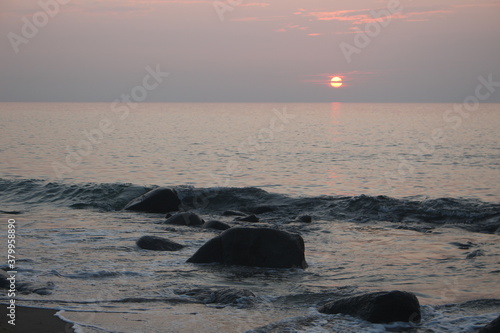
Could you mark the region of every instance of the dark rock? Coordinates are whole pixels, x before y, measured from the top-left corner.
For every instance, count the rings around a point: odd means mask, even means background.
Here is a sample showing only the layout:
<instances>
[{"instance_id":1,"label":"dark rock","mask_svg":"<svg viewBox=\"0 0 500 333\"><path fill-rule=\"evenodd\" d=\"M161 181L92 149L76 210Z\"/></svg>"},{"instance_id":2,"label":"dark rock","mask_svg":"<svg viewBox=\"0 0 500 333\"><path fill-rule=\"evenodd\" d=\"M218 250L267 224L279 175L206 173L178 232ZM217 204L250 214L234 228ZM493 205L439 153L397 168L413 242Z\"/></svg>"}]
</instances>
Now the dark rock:
<instances>
[{"instance_id":1,"label":"dark rock","mask_svg":"<svg viewBox=\"0 0 500 333\"><path fill-rule=\"evenodd\" d=\"M301 215L303 216L298 216L297 219L299 221L307 223L311 223L312 221L312 217L309 215Z\"/></svg>"},{"instance_id":2,"label":"dark rock","mask_svg":"<svg viewBox=\"0 0 500 333\"><path fill-rule=\"evenodd\" d=\"M0 214L4 214L17 215L21 214L24 212L18 211L8 211L0 210Z\"/></svg>"},{"instance_id":3,"label":"dark rock","mask_svg":"<svg viewBox=\"0 0 500 333\"><path fill-rule=\"evenodd\" d=\"M208 229L225 230L226 230L232 227L223 222L215 220L205 222L202 226L202 228Z\"/></svg>"},{"instance_id":4,"label":"dark rock","mask_svg":"<svg viewBox=\"0 0 500 333\"><path fill-rule=\"evenodd\" d=\"M195 252L195 254L188 259L187 262L198 263L224 263L224 256L222 244L222 240L221 235L229 231L230 230L234 230L239 228L232 228L223 232L222 234L215 237L206 242L206 243Z\"/></svg>"},{"instance_id":5,"label":"dark rock","mask_svg":"<svg viewBox=\"0 0 500 333\"><path fill-rule=\"evenodd\" d=\"M242 298L255 297L255 296L251 291L244 289L225 288L211 293L209 298L204 302L207 303L230 304L234 304L241 300Z\"/></svg>"},{"instance_id":6,"label":"dark rock","mask_svg":"<svg viewBox=\"0 0 500 333\"><path fill-rule=\"evenodd\" d=\"M421 319L421 314L419 302L416 296L412 293L399 291L384 291L340 299L336 301L329 302L318 308L319 312L330 314L336 314L340 313L348 315L355 316L373 323L386 323L399 321L402 322L413 322L418 323Z\"/></svg>"},{"instance_id":7,"label":"dark rock","mask_svg":"<svg viewBox=\"0 0 500 333\"><path fill-rule=\"evenodd\" d=\"M242 212L229 210L228 211L224 211L222 215L225 216L243 216L248 215Z\"/></svg>"},{"instance_id":8,"label":"dark rock","mask_svg":"<svg viewBox=\"0 0 500 333\"><path fill-rule=\"evenodd\" d=\"M175 190L170 188L160 187L149 192L131 201L125 206L124 210L128 210L144 212L151 213L166 213L172 211L178 211L181 203L179 199Z\"/></svg>"},{"instance_id":9,"label":"dark rock","mask_svg":"<svg viewBox=\"0 0 500 333\"><path fill-rule=\"evenodd\" d=\"M479 256L484 256L484 251L483 251L480 249L476 250L475 250L467 254L466 259L472 259Z\"/></svg>"},{"instance_id":10,"label":"dark rock","mask_svg":"<svg viewBox=\"0 0 500 333\"><path fill-rule=\"evenodd\" d=\"M164 223L169 224L179 225L194 226L198 226L203 225L205 221L202 218L195 214L190 212L182 212L184 213L179 213L172 216L167 219Z\"/></svg>"},{"instance_id":11,"label":"dark rock","mask_svg":"<svg viewBox=\"0 0 500 333\"><path fill-rule=\"evenodd\" d=\"M259 218L255 215L252 214L244 217L240 217L235 219L237 221L254 222L259 222Z\"/></svg>"},{"instance_id":12,"label":"dark rock","mask_svg":"<svg viewBox=\"0 0 500 333\"><path fill-rule=\"evenodd\" d=\"M0 271L0 288L3 289L9 289L10 281L6 279L10 277L9 276L5 271L1 270Z\"/></svg>"},{"instance_id":13,"label":"dark rock","mask_svg":"<svg viewBox=\"0 0 500 333\"><path fill-rule=\"evenodd\" d=\"M398 225L392 227L399 230L407 230L419 232L424 233L432 233L434 228L435 227L416 225Z\"/></svg>"},{"instance_id":14,"label":"dark rock","mask_svg":"<svg viewBox=\"0 0 500 333\"><path fill-rule=\"evenodd\" d=\"M47 282L46 284L34 283L36 284L21 282L16 279L14 284L13 284L11 280L8 280L10 277L8 273L0 269L0 289L10 289L10 287L15 285L15 290L23 294L27 294L34 293L41 295L50 295L55 286L52 282Z\"/></svg>"},{"instance_id":15,"label":"dark rock","mask_svg":"<svg viewBox=\"0 0 500 333\"><path fill-rule=\"evenodd\" d=\"M448 244L453 245L459 248L460 249L470 249L472 247L477 247L477 245L469 241L467 243L453 242L452 242Z\"/></svg>"},{"instance_id":16,"label":"dark rock","mask_svg":"<svg viewBox=\"0 0 500 333\"><path fill-rule=\"evenodd\" d=\"M176 251L181 249L185 246L172 241L161 237L153 236L143 236L136 242L137 246L143 249L159 251Z\"/></svg>"},{"instance_id":17,"label":"dark rock","mask_svg":"<svg viewBox=\"0 0 500 333\"><path fill-rule=\"evenodd\" d=\"M478 333L496 333L500 332L500 316L498 316L498 317L488 324L482 328L480 329Z\"/></svg>"},{"instance_id":18,"label":"dark rock","mask_svg":"<svg viewBox=\"0 0 500 333\"><path fill-rule=\"evenodd\" d=\"M300 235L278 230L263 228L230 228L206 243L187 261L194 263L209 263L216 262L228 265L235 265L265 267L284 268L297 267L302 268L306 268L307 264L304 257L304 242Z\"/></svg>"}]
</instances>

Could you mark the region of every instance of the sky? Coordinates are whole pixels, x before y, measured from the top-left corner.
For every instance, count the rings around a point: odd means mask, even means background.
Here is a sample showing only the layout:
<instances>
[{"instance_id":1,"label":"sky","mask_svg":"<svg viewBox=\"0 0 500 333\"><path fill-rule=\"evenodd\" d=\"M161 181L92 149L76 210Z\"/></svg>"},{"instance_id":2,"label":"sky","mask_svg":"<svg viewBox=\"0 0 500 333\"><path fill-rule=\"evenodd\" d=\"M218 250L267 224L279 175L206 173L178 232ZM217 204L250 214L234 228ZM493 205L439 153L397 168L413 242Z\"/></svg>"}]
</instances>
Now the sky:
<instances>
[{"instance_id":1,"label":"sky","mask_svg":"<svg viewBox=\"0 0 500 333\"><path fill-rule=\"evenodd\" d=\"M500 0L266 0L3 0L0 4L0 102L110 102L114 101L153 102L459 102L474 94L480 77L500 83ZM333 76L343 77L343 86L335 89L328 83ZM500 102L500 93L495 92L484 102Z\"/></svg>"}]
</instances>

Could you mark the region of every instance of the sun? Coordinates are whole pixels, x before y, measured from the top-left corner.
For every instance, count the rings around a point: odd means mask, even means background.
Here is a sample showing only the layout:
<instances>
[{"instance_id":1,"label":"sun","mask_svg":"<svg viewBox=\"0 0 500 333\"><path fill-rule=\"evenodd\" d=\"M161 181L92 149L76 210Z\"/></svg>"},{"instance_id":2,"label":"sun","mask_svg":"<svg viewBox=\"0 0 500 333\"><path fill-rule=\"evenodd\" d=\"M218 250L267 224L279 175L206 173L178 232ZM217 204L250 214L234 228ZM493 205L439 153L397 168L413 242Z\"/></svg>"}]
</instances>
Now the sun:
<instances>
[{"instance_id":1,"label":"sun","mask_svg":"<svg viewBox=\"0 0 500 333\"><path fill-rule=\"evenodd\" d=\"M342 80L342 78L338 76L336 76L332 78L330 84L332 87L337 88L341 87L343 85Z\"/></svg>"}]
</instances>

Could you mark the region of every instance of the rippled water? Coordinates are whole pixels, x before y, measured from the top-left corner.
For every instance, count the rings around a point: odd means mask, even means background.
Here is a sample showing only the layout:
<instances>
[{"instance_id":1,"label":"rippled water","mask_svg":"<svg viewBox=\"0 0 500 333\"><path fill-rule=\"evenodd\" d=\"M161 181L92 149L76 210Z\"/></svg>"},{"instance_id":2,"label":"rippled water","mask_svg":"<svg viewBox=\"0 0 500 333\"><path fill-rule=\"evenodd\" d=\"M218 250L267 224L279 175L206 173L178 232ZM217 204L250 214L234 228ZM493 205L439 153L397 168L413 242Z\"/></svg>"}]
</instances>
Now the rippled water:
<instances>
[{"instance_id":1,"label":"rippled water","mask_svg":"<svg viewBox=\"0 0 500 333\"><path fill-rule=\"evenodd\" d=\"M123 111L117 112L108 104L0 104L2 156L0 168L4 177L48 179L72 182L131 182L135 184L192 185L199 187L230 186L255 186L290 195L386 195L397 197L418 195L430 197L463 197L498 202L500 197L500 154L498 125L500 121L500 104L484 104L466 119L448 113L452 104L334 104L139 104L124 117Z\"/></svg>"},{"instance_id":2,"label":"rippled water","mask_svg":"<svg viewBox=\"0 0 500 333\"><path fill-rule=\"evenodd\" d=\"M486 104L455 129L443 117L450 104L141 104L123 120L106 104L0 104L1 134L0 220L17 219L18 280L49 289L49 295L18 294L19 304L65 309L60 315L77 323L81 332L241 332L269 325L255 332L396 332L470 332L496 317L500 309L500 251L499 234L500 221L498 105ZM253 226L220 215L228 209L250 212L264 206L272 209L259 215L262 225L300 233L305 240L308 269L272 269L187 264L186 259L218 232L196 228L164 225L164 215L126 212L120 210L130 200L153 188L149 185L175 185L184 203L206 220L218 219L233 225ZM422 325L404 324L375 325L347 316L318 314L316 306L323 301L362 292L393 289L415 292L424 308ZM257 296L253 306L198 304L182 291L217 288L247 288ZM158 235L186 245L181 251L169 253L141 250L134 243L142 235ZM79 163L67 164L68 153L91 147ZM96 131L102 118L109 133L88 138L83 131ZM306 213L314 218L311 224L295 222L295 217ZM207 203L196 204L194 197L206 192ZM432 133L442 128L443 140L432 139ZM53 165L66 167L63 174L56 173ZM6 237L6 226L2 222L1 239ZM419 146L431 137L433 144Z\"/></svg>"}]
</instances>

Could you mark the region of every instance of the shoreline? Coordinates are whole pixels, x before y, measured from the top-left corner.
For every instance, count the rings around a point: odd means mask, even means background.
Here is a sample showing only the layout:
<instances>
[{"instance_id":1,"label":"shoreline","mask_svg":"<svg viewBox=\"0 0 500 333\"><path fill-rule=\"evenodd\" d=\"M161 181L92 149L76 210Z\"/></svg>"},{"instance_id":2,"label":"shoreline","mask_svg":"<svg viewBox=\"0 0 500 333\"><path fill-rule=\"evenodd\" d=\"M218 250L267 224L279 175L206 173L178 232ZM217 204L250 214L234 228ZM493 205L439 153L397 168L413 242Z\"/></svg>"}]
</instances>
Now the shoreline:
<instances>
[{"instance_id":1,"label":"shoreline","mask_svg":"<svg viewBox=\"0 0 500 333\"><path fill-rule=\"evenodd\" d=\"M72 323L64 321L56 315L60 310L45 308L21 306L16 306L16 315L15 326L9 324L5 321L5 326L0 327L0 333L21 332L54 333L75 333ZM7 312L7 304L0 303L0 314L1 318L6 318Z\"/></svg>"}]
</instances>

